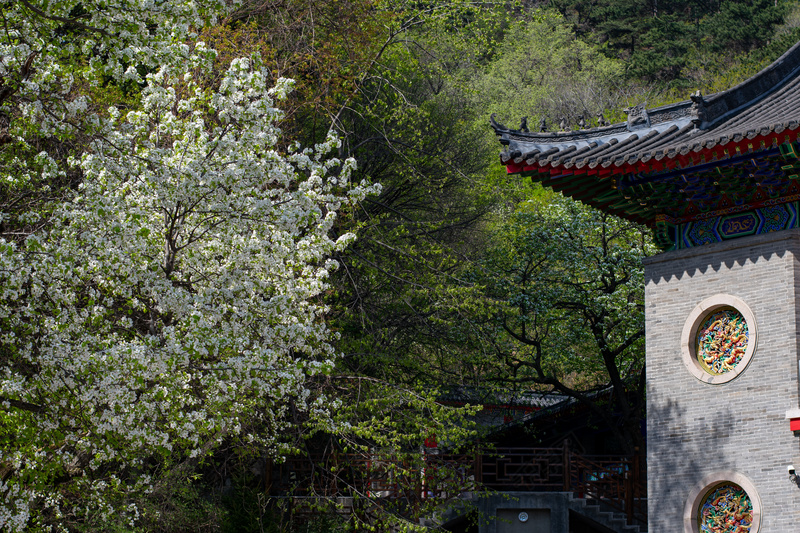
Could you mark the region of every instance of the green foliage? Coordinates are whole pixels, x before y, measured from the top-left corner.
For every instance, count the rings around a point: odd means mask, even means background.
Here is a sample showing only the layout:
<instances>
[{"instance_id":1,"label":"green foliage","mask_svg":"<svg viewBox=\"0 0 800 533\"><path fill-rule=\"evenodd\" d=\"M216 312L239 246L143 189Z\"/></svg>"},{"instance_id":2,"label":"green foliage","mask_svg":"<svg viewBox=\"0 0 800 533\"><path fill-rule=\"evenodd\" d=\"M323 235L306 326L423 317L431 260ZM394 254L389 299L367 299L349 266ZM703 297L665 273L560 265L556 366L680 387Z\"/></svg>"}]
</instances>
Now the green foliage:
<instances>
[{"instance_id":1,"label":"green foliage","mask_svg":"<svg viewBox=\"0 0 800 533\"><path fill-rule=\"evenodd\" d=\"M341 346L348 370L401 383L436 379L415 361L415 356L438 350L437 333L428 318L447 296L469 249L481 243L480 219L494 204L494 193L482 174L495 149L490 143L491 134L452 75L460 68L451 62L470 41L462 35L480 31L471 24L449 30L444 36L436 30L441 27L444 13L432 12L386 49L371 78L361 86L359 96L340 115L339 124L346 133L346 146L359 162L360 174L383 185L382 193L353 214L353 221L360 225L360 238L352 249L336 257L342 265L339 273L340 285L331 299L335 327L342 333ZM469 18L463 11L453 11L450 17ZM404 21L425 14L412 11ZM446 43L444 51L437 49L433 43Z\"/></svg>"},{"instance_id":2,"label":"green foliage","mask_svg":"<svg viewBox=\"0 0 800 533\"><path fill-rule=\"evenodd\" d=\"M737 53L750 51L762 46L767 42L777 26L782 22L787 10L788 2L777 2L773 0L758 0L738 1L728 0L720 3L718 10L701 20L700 27L700 38L709 49L716 53L731 52Z\"/></svg>"},{"instance_id":3,"label":"green foliage","mask_svg":"<svg viewBox=\"0 0 800 533\"><path fill-rule=\"evenodd\" d=\"M608 55L625 59L627 73L630 77L685 87L687 81L682 74L688 65L687 60L692 54L708 58L717 57L730 63L736 57L760 48L771 41L774 33L795 2L768 0L728 0L692 2L685 0L602 0L589 2L584 0L551 0L549 4L561 12L575 27L580 36L603 46Z\"/></svg>"},{"instance_id":4,"label":"green foliage","mask_svg":"<svg viewBox=\"0 0 800 533\"><path fill-rule=\"evenodd\" d=\"M281 533L287 529L282 527L280 509L274 507L270 508L271 499L269 495L257 481L245 474L240 470L228 486L224 488L220 498L221 506L226 512L220 528L221 533Z\"/></svg>"},{"instance_id":5,"label":"green foliage","mask_svg":"<svg viewBox=\"0 0 800 533\"><path fill-rule=\"evenodd\" d=\"M365 76L382 53L388 25L392 24L396 14L380 7L380 3L372 0L339 0L335 2L318 2L311 0L289 0L278 5L253 1L248 1L222 25L204 30L202 37L219 50L218 62L223 65L239 55L243 49L258 50L275 79L285 77L295 79L295 90L288 101L283 124L289 134L305 143L320 142L325 138L333 120L343 106L354 97Z\"/></svg>"},{"instance_id":6,"label":"green foliage","mask_svg":"<svg viewBox=\"0 0 800 533\"><path fill-rule=\"evenodd\" d=\"M536 129L541 119L546 119L550 131L557 131L560 120L565 119L570 128L576 126L583 115L588 127L595 123L599 113L617 110L626 95L621 85L624 68L621 62L604 56L597 48L577 38L559 14L548 11L535 11L529 16L512 24L507 31L495 57L477 77L473 83L472 106L485 110L481 120L485 121L487 113L497 113L500 120L509 121L514 128L522 116L527 116L529 128Z\"/></svg>"},{"instance_id":7,"label":"green foliage","mask_svg":"<svg viewBox=\"0 0 800 533\"><path fill-rule=\"evenodd\" d=\"M482 174L494 148L486 142L490 132L474 118L479 114L468 105L462 88L453 81L455 72L479 58L480 45L498 28L501 11L490 13L482 7L466 2L422 5L414 2L373 2L368 21L373 41L359 54L370 61L359 63L334 59L324 64L329 70L346 69L354 84L352 93L339 93L324 106L316 106L306 98L325 87L325 81L309 75L288 127L301 129L300 138L314 138L316 125L334 118L334 125L341 133L343 154L358 159L358 177L383 184L382 192L340 221L341 232L356 227L360 235L353 248L334 255L340 265L335 289L327 294L330 327L341 336L336 346L343 355L335 370L318 385L334 401L335 414L327 424L313 424L298 415L292 437L296 451L311 461L319 449L357 455L365 464L375 452L389 456L383 463L394 478L405 480L409 492L419 482L425 459L418 451L425 439L434 434L449 449L475 441L469 418L474 409L443 406L436 400L439 377L429 371L426 360L442 350L428 317L444 298L451 298L449 286L464 262L466 250L481 237L473 231L494 203L491 191ZM370 492L352 476L340 479L337 495L360 498L351 527L385 530L391 526L411 529L439 503L418 498L403 506L366 494ZM252 16L257 32L270 38L279 15L273 12L267 17ZM449 493L458 494L465 480L453 477Z\"/></svg>"},{"instance_id":8,"label":"green foliage","mask_svg":"<svg viewBox=\"0 0 800 533\"><path fill-rule=\"evenodd\" d=\"M474 340L501 363L487 379L507 386L551 390L576 398L604 419L608 427L616 431L621 443L630 450L641 444L638 426L643 413L644 331L644 303L642 258L656 251L644 229L567 200L554 197L546 203L530 202L522 205L499 231L494 244L475 273L475 285L491 305L472 309L477 336ZM614 390L616 409L610 409L595 400L590 393L608 388ZM622 420L615 420L611 413L617 410Z\"/></svg>"}]
</instances>

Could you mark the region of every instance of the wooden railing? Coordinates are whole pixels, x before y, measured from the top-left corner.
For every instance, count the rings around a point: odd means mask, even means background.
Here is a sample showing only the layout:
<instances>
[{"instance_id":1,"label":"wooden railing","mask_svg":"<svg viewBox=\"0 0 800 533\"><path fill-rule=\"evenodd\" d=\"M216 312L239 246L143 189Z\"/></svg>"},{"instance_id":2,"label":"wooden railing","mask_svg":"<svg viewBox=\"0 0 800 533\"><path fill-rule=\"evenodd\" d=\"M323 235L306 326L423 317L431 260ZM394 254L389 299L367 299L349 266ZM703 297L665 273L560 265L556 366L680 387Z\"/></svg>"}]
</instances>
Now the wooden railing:
<instances>
[{"instance_id":1,"label":"wooden railing","mask_svg":"<svg viewBox=\"0 0 800 533\"><path fill-rule=\"evenodd\" d=\"M637 455L632 457L620 458L597 456L583 456L570 452L569 479L570 491L581 497L597 500L626 515L628 524L647 523L647 509L646 484L641 457Z\"/></svg>"},{"instance_id":2,"label":"wooden railing","mask_svg":"<svg viewBox=\"0 0 800 533\"><path fill-rule=\"evenodd\" d=\"M356 493L361 497L395 500L406 506L430 498L441 500L457 497L461 492L481 490L535 492L570 492L579 497L598 501L626 515L629 524L646 523L646 499L645 466L642 457L581 455L571 451L566 444L561 448L496 448L473 455L458 455L431 453L400 456L375 452L369 455L336 453L320 454L314 457L289 458L272 477L272 492L290 495L324 497L330 498Z\"/></svg>"},{"instance_id":3,"label":"wooden railing","mask_svg":"<svg viewBox=\"0 0 800 533\"><path fill-rule=\"evenodd\" d=\"M476 470L479 474L478 482L487 488L499 491L567 491L564 456L563 450L556 448L498 448L478 456L480 464Z\"/></svg>"},{"instance_id":4,"label":"wooden railing","mask_svg":"<svg viewBox=\"0 0 800 533\"><path fill-rule=\"evenodd\" d=\"M532 491L536 492L551 491L571 492L580 497L601 502L626 515L629 524L646 523L647 508L645 470L642 456L636 455L631 457L615 456L579 455L565 446L561 448L496 448L490 453L481 454L477 459L478 484L495 491Z\"/></svg>"}]
</instances>

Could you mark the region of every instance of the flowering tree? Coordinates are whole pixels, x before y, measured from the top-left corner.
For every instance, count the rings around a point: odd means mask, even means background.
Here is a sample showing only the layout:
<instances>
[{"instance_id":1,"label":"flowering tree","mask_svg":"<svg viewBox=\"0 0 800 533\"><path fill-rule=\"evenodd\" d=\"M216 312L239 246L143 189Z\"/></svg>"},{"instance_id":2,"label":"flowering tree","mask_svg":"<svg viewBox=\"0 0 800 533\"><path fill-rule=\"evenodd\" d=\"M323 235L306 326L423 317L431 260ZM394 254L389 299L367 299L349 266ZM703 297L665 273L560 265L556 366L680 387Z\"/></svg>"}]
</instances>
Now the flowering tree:
<instances>
[{"instance_id":1,"label":"flowering tree","mask_svg":"<svg viewBox=\"0 0 800 533\"><path fill-rule=\"evenodd\" d=\"M0 529L17 530L50 524L102 524L110 518L133 525L141 512L136 500L188 474L191 466L230 436L242 437L275 453L281 450L280 434L289 404L324 419L331 403L310 394L307 380L332 368L334 355L317 299L335 262L325 258L353 238L350 233L334 239L330 235L337 211L362 199L372 189L348 183L355 162L324 157L338 142L333 136L313 150L281 149L276 106L292 85L284 79L271 89L258 57L234 60L220 80L209 73L214 55L191 32L225 13L223 2L153 2L149 0L58 2L40 8L26 0L1 2L5 25L0 44L0 397ZM247 432L255 420L263 431Z\"/></svg>"}]
</instances>

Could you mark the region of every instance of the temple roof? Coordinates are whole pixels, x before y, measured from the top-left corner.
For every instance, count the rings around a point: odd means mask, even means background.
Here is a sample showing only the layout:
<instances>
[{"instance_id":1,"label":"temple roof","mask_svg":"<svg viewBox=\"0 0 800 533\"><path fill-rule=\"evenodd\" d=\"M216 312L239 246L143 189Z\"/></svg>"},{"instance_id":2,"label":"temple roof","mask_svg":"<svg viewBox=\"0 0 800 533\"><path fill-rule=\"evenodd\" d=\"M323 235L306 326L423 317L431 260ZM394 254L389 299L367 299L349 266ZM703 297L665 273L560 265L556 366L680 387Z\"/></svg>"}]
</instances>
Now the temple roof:
<instances>
[{"instance_id":1,"label":"temple roof","mask_svg":"<svg viewBox=\"0 0 800 533\"><path fill-rule=\"evenodd\" d=\"M539 133L507 128L492 118L491 123L505 148L500 158L510 173L520 173L574 198L609 212L638 222L654 225L658 217L677 223L694 220L716 210L744 211L762 206L766 202L800 200L800 188L795 180L800 172L796 142L800 133L800 46L799 42L772 64L748 80L726 91L707 96L695 93L689 100L652 109L639 106L627 109L628 122L569 132Z\"/></svg>"}]
</instances>

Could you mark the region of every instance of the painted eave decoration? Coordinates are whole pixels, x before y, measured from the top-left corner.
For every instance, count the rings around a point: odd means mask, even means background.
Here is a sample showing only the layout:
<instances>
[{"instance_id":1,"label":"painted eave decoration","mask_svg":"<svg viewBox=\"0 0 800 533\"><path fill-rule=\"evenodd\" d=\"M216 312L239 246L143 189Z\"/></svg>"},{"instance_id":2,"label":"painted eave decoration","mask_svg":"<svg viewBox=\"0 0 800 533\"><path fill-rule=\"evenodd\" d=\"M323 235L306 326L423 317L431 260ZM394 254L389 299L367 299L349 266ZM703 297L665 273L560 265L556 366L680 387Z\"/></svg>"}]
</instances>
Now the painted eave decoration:
<instances>
[{"instance_id":1,"label":"painted eave decoration","mask_svg":"<svg viewBox=\"0 0 800 533\"><path fill-rule=\"evenodd\" d=\"M800 42L754 77L729 90L705 97L698 92L686 101L649 110L641 106L627 109L628 121L620 124L567 132L531 132L524 126L515 131L491 119L491 124L504 146L500 159L509 173L531 176L533 180L582 202L618 216L654 227L657 243L665 250L690 247L742 236L797 227L800 196L800 147Z\"/></svg>"}]
</instances>

